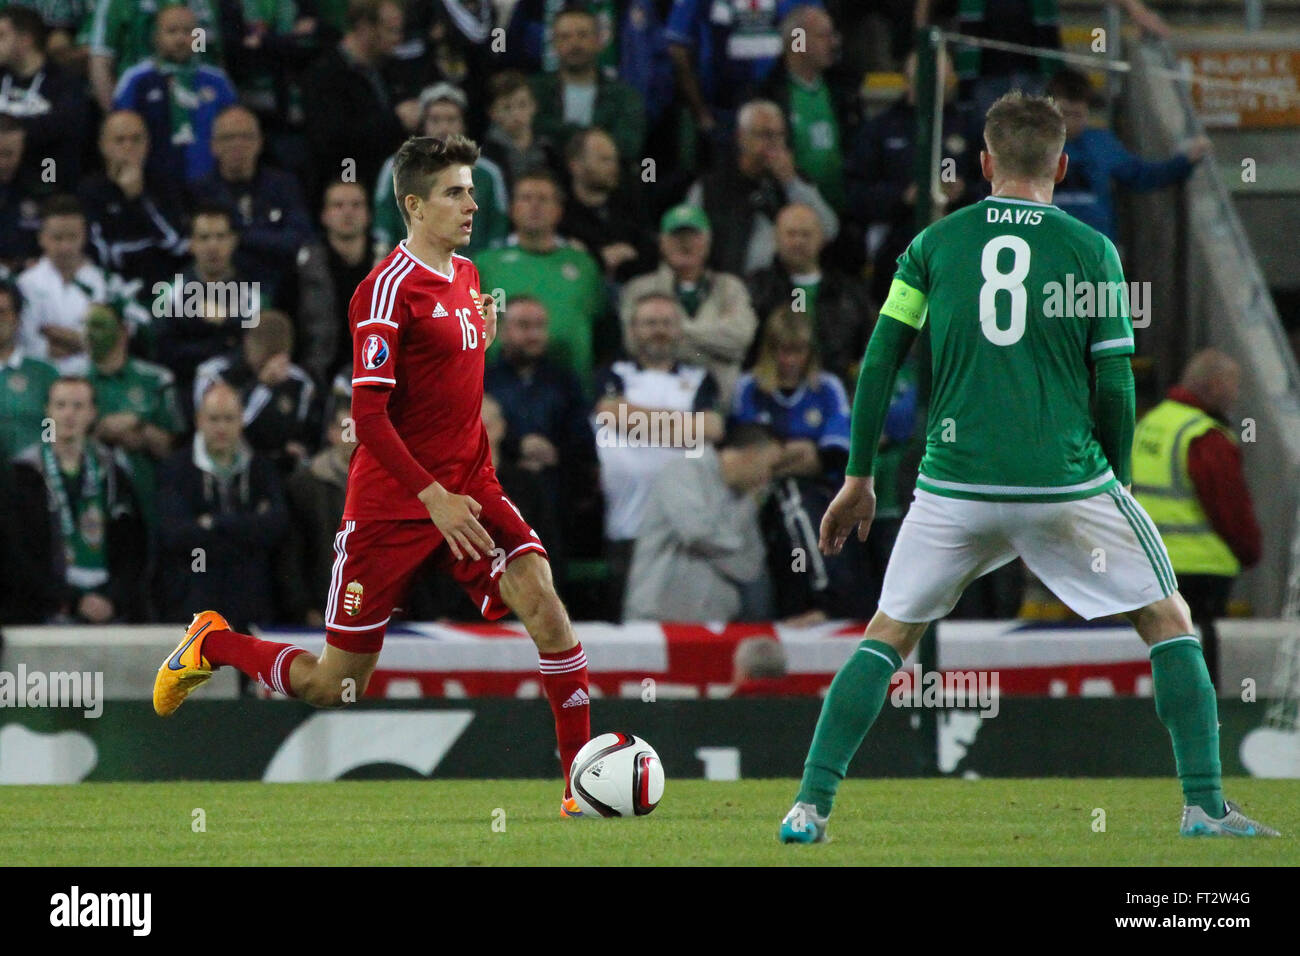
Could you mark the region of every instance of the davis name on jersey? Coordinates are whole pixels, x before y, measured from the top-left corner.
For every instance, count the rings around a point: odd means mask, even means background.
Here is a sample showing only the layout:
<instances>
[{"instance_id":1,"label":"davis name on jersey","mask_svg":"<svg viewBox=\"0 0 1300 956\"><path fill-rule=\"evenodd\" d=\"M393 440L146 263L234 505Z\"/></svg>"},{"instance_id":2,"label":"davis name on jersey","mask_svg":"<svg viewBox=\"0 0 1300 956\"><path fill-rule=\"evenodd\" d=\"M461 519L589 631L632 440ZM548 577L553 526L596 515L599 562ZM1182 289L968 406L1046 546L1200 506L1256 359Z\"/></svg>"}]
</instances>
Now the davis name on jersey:
<instances>
[{"instance_id":1,"label":"davis name on jersey","mask_svg":"<svg viewBox=\"0 0 1300 956\"><path fill-rule=\"evenodd\" d=\"M393 426L416 460L448 490L463 494L493 475L486 433L481 420L486 330L479 302L480 278L471 260L453 254L450 274L441 273L411 253L402 241L358 286L348 306L354 346L353 387L389 388L388 413ZM427 509L376 460L363 443L351 458L344 519L428 519Z\"/></svg>"}]
</instances>

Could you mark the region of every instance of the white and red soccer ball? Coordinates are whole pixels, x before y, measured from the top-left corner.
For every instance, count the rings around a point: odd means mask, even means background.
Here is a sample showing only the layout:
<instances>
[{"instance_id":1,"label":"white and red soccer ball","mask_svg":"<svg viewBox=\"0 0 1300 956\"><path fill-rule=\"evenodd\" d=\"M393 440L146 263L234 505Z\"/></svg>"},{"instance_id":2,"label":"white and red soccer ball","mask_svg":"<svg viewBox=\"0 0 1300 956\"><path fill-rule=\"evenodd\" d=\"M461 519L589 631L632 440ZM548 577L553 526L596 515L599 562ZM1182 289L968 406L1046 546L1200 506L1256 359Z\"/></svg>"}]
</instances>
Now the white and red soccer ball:
<instances>
[{"instance_id":1,"label":"white and red soccer ball","mask_svg":"<svg viewBox=\"0 0 1300 956\"><path fill-rule=\"evenodd\" d=\"M584 814L606 817L622 817L643 816L653 811L662 798L664 790L664 773L657 753L646 741L634 735L622 733L603 733L592 739L578 753L571 764L570 781L572 794Z\"/></svg>"}]
</instances>

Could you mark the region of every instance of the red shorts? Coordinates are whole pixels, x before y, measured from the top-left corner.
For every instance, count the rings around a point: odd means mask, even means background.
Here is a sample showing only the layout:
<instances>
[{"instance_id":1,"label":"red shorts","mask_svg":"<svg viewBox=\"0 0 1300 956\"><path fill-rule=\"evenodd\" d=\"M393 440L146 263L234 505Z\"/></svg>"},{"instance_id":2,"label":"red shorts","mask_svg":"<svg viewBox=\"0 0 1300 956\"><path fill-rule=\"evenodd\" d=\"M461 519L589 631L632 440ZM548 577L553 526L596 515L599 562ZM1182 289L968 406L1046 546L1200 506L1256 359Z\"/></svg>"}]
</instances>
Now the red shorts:
<instances>
[{"instance_id":1,"label":"red shorts","mask_svg":"<svg viewBox=\"0 0 1300 956\"><path fill-rule=\"evenodd\" d=\"M378 653L385 631L394 609L401 606L412 577L426 559L432 558L437 570L450 574L473 600L486 620L496 620L510 611L499 595L500 575L514 558L533 551L547 557L540 539L496 483L466 492L483 507L477 519L492 539L496 551L477 560L456 560L432 520L343 520L334 540L335 555L325 615L327 643L353 653Z\"/></svg>"}]
</instances>

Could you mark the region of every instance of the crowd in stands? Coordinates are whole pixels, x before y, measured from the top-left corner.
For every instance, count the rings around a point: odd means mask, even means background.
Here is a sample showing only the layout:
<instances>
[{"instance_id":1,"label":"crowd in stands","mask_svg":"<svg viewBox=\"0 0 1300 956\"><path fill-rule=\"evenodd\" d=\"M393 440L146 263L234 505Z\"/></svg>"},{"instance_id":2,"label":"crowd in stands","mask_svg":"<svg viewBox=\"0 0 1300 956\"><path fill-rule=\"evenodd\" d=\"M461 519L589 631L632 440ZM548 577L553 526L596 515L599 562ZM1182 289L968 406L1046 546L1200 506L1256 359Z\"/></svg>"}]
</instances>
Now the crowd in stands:
<instances>
[{"instance_id":1,"label":"crowd in stands","mask_svg":"<svg viewBox=\"0 0 1300 956\"><path fill-rule=\"evenodd\" d=\"M909 361L893 394L877 465L878 516L870 540L830 559L816 552L817 525L846 468L856 371L899 254L914 235L915 56L908 53L913 20L930 18L929 4L801 0L499 0L0 0L0 432L4 621L187 621L192 611L219 606L233 624L320 624L351 451L349 300L356 286L405 234L391 187L392 155L407 136L467 133L483 148L473 175L478 211L468 252L501 308L499 334L488 353L483 414L502 484L547 545L563 595L580 617L719 620L869 616L924 440L924 369ZM1088 122L1090 80L1045 60L989 56L944 67L942 212L979 201L980 104L1011 83L1057 94L1070 122L1071 178L1061 186L1062 207L1113 235L1112 182L1147 190L1183 180L1208 147L1199 141L1168 160L1145 162ZM961 25L981 34L1060 46L1055 2L963 3ZM419 581L405 609L411 617L478 618L462 595L432 578ZM907 76L899 101L871 113L860 94L869 69ZM1126 9L1149 29L1163 28L1138 1Z\"/></svg>"}]
</instances>

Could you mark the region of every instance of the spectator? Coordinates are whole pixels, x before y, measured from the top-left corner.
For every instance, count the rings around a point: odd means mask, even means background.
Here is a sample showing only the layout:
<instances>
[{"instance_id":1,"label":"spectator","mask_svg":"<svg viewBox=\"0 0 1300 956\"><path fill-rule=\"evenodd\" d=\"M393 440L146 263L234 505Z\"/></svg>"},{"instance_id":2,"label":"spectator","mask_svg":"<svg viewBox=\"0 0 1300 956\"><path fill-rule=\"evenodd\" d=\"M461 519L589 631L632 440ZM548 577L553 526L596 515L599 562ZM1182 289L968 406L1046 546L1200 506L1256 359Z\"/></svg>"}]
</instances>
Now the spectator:
<instances>
[{"instance_id":1,"label":"spectator","mask_svg":"<svg viewBox=\"0 0 1300 956\"><path fill-rule=\"evenodd\" d=\"M475 214L471 242L461 253L469 255L500 243L509 232L507 187L501 169L491 159L481 156L472 169L472 178L478 210ZM422 135L445 139L453 135L464 135L467 99L461 90L445 82L425 88L420 96ZM373 200L373 232L377 256L386 256L398 242L406 237L406 227L397 204L393 179L393 155L385 161L376 182Z\"/></svg>"},{"instance_id":2,"label":"spectator","mask_svg":"<svg viewBox=\"0 0 1300 956\"><path fill-rule=\"evenodd\" d=\"M511 216L516 232L507 238L505 246L483 252L476 262L485 291L503 290L507 298L516 294L530 295L542 302L552 319L550 356L561 366L577 375L586 388L590 382L597 322L608 312L605 289L599 267L588 253L573 246L556 232L564 206L563 190L547 172L529 173L516 183L511 206Z\"/></svg>"},{"instance_id":3,"label":"spectator","mask_svg":"<svg viewBox=\"0 0 1300 956\"><path fill-rule=\"evenodd\" d=\"M784 42L782 56L763 84L761 96L778 104L788 121L795 165L838 213L845 210L844 157L845 147L851 140L862 115L859 100L862 75L834 69L840 50L840 38L828 13L817 5L805 4L796 7L780 22Z\"/></svg>"},{"instance_id":4,"label":"spectator","mask_svg":"<svg viewBox=\"0 0 1300 956\"><path fill-rule=\"evenodd\" d=\"M182 194L169 182L154 182L145 172L145 158L148 152L148 134L141 116L127 110L110 113L102 124L99 146L106 170L84 179L77 190L90 224L90 239L100 264L141 282L151 291L156 283L171 280L183 264L187 253Z\"/></svg>"},{"instance_id":5,"label":"spectator","mask_svg":"<svg viewBox=\"0 0 1300 956\"><path fill-rule=\"evenodd\" d=\"M584 8L567 8L555 15L552 31L557 61L557 70L532 76L531 82L537 105L534 125L538 133L557 142L566 142L574 132L596 126L608 131L615 141L620 156L626 161L634 161L642 155L645 132L645 111L638 92L620 80L602 73L598 61L604 47L596 15Z\"/></svg>"},{"instance_id":6,"label":"spectator","mask_svg":"<svg viewBox=\"0 0 1300 956\"><path fill-rule=\"evenodd\" d=\"M864 548L855 539L837 556L824 556L818 550L818 530L848 461L850 406L841 379L819 367L812 318L785 305L780 305L767 321L753 371L741 376L732 410L733 424L757 424L769 429L780 442L780 455L773 464L774 494L761 511L764 536L773 559L770 566L776 615L783 618L815 611L832 618L865 619L875 610L864 598ZM801 552L806 565L794 570L789 555Z\"/></svg>"},{"instance_id":7,"label":"spectator","mask_svg":"<svg viewBox=\"0 0 1300 956\"><path fill-rule=\"evenodd\" d=\"M216 168L193 185L193 194L200 201L218 203L230 209L239 238L234 262L238 270L261 282L263 299L275 302L280 277L294 269L299 249L311 238L312 226L302 194L294 177L261 162L263 140L260 125L255 114L244 106L230 106L218 115L213 126L212 144Z\"/></svg>"},{"instance_id":8,"label":"spectator","mask_svg":"<svg viewBox=\"0 0 1300 956\"><path fill-rule=\"evenodd\" d=\"M610 565L614 609L621 609L632 552L655 478L670 462L686 453L696 455L703 445L717 441L723 433L723 420L718 411L718 386L707 369L678 361L682 346L682 310L674 296L652 292L633 302L628 337L630 359L615 362L598 376L595 424L605 506L606 555Z\"/></svg>"},{"instance_id":9,"label":"spectator","mask_svg":"<svg viewBox=\"0 0 1300 956\"><path fill-rule=\"evenodd\" d=\"M146 559L146 537L124 460L89 436L96 414L94 390L84 378L62 377L50 387L46 412L53 422L53 441L33 443L15 459L15 520L25 562L41 571L30 576L34 592L25 597L30 622L110 623L140 621L142 572Z\"/></svg>"},{"instance_id":10,"label":"spectator","mask_svg":"<svg viewBox=\"0 0 1300 956\"><path fill-rule=\"evenodd\" d=\"M1243 568L1255 567L1261 557L1261 534L1242 467L1242 454L1229 422L1230 409L1237 403L1241 371L1237 361L1217 349L1204 349L1191 357L1179 382L1136 426L1132 466L1133 492L1159 530L1192 617L1201 632L1203 650L1212 680L1217 681L1219 660L1215 620L1225 615L1232 584Z\"/></svg>"},{"instance_id":11,"label":"spectator","mask_svg":"<svg viewBox=\"0 0 1300 956\"><path fill-rule=\"evenodd\" d=\"M1136 192L1150 191L1185 181L1193 172L1196 164L1211 151L1211 141L1203 135L1189 139L1173 157L1162 161L1146 161L1128 152L1110 129L1089 127L1089 107L1095 97L1086 75L1070 69L1062 69L1049 81L1047 93L1055 99L1066 122L1067 137L1064 149L1070 158L1066 175L1053 194L1053 204L1115 240L1119 237L1112 195L1112 183L1116 182Z\"/></svg>"},{"instance_id":12,"label":"spectator","mask_svg":"<svg viewBox=\"0 0 1300 956\"><path fill-rule=\"evenodd\" d=\"M128 355L128 327L120 312L107 305L91 305L85 324L89 365L86 375L94 390L98 415L94 431L94 438L123 456L128 466L142 518L151 530L157 527L157 464L171 453L174 441L189 429L177 401L174 375L165 367Z\"/></svg>"},{"instance_id":13,"label":"spectator","mask_svg":"<svg viewBox=\"0 0 1300 956\"><path fill-rule=\"evenodd\" d=\"M738 642L733 657L733 688L730 698L738 698L762 696L780 693L782 689L782 679L787 676L787 658L781 642L774 637L748 637Z\"/></svg>"},{"instance_id":14,"label":"spectator","mask_svg":"<svg viewBox=\"0 0 1300 956\"><path fill-rule=\"evenodd\" d=\"M868 333L877 309L860 282L834 269L823 270L819 263L825 240L815 209L802 204L792 204L780 210L775 223L776 256L770 266L751 275L748 283L757 314L768 317L781 307L793 307L808 314L812 321L823 367L847 384L855 381L857 366L865 350ZM760 331L746 364L756 359L757 343L763 338Z\"/></svg>"},{"instance_id":15,"label":"spectator","mask_svg":"<svg viewBox=\"0 0 1300 956\"><path fill-rule=\"evenodd\" d=\"M758 100L747 103L739 112L736 133L736 154L692 185L686 202L701 207L715 227L711 263L718 270L744 276L771 264L774 253L774 219L781 208L790 203L801 202L815 209L828 242L837 236L840 221L815 187L798 176L786 137L786 125L781 109L769 101Z\"/></svg>"},{"instance_id":16,"label":"spectator","mask_svg":"<svg viewBox=\"0 0 1300 956\"><path fill-rule=\"evenodd\" d=\"M770 483L779 448L764 429L755 426L738 428L721 449L704 448L701 456L670 461L654 479L647 499L629 571L624 619L711 622L767 620L771 614L769 584L765 571L766 552L759 532L757 500Z\"/></svg>"},{"instance_id":17,"label":"spectator","mask_svg":"<svg viewBox=\"0 0 1300 956\"><path fill-rule=\"evenodd\" d=\"M190 392L197 368L201 363L236 349L239 344L244 323L253 321L260 308L257 286L236 269L233 258L239 239L233 228L230 210L218 204L200 204L191 221L190 250L193 258L171 283L160 290L155 305L157 320L157 348L159 359L174 372L188 415L193 409Z\"/></svg>"},{"instance_id":18,"label":"spectator","mask_svg":"<svg viewBox=\"0 0 1300 956\"><path fill-rule=\"evenodd\" d=\"M621 282L653 267L654 237L646 222L644 198L638 199L619 189L620 167L618 150L613 138L603 130L595 127L576 133L570 139L566 153L572 191L559 227L561 233L582 242L603 265L607 280Z\"/></svg>"},{"instance_id":19,"label":"spectator","mask_svg":"<svg viewBox=\"0 0 1300 956\"><path fill-rule=\"evenodd\" d=\"M24 161L26 132L19 121L8 115L0 114L0 268L19 271L40 254L37 238L40 226L39 203L48 191L48 187L40 182L39 177L27 173Z\"/></svg>"},{"instance_id":20,"label":"spectator","mask_svg":"<svg viewBox=\"0 0 1300 956\"><path fill-rule=\"evenodd\" d=\"M246 330L239 350L206 361L195 370L194 403L197 409L204 393L216 382L223 382L238 390L243 408L243 434L254 452L278 464L287 473L308 457L309 445L315 445L318 439L319 422L315 387L310 376L290 360L293 350L293 331L291 322L283 312L267 309L258 314L256 323Z\"/></svg>"},{"instance_id":21,"label":"spectator","mask_svg":"<svg viewBox=\"0 0 1300 956\"><path fill-rule=\"evenodd\" d=\"M700 0L674 0L665 32L677 77L677 84L700 131L723 143L730 135L737 108L756 94L782 53L781 21L796 7L810 2L819 7L817 0L776 0L763 3L731 2L716 4Z\"/></svg>"},{"instance_id":22,"label":"spectator","mask_svg":"<svg viewBox=\"0 0 1300 956\"><path fill-rule=\"evenodd\" d=\"M342 519L350 461L357 444L352 428L350 403L345 401L335 406L325 432L325 447L287 479L285 487L288 516L288 536L279 558L277 578L287 619L293 622L318 628L324 625L321 596L327 594L335 558L334 541Z\"/></svg>"},{"instance_id":23,"label":"spectator","mask_svg":"<svg viewBox=\"0 0 1300 956\"><path fill-rule=\"evenodd\" d=\"M754 336L757 322L745 284L736 276L707 268L711 241L710 220L697 206L680 205L671 209L661 218L659 244L662 260L657 271L635 278L622 289L620 312L624 341L630 350L630 327L634 306L643 296L653 292L667 295L677 300L683 314L680 359L708 369L718 384L720 403L725 407L730 401L743 358Z\"/></svg>"},{"instance_id":24,"label":"spectator","mask_svg":"<svg viewBox=\"0 0 1300 956\"><path fill-rule=\"evenodd\" d=\"M617 65L615 28L616 7L622 5L605 0L582 4L557 3L552 0L518 0L511 11L505 41L509 62L520 69L531 73L556 71L561 65L555 33L556 22L567 6L583 6L595 18L597 36L600 52L597 62L602 71L613 69Z\"/></svg>"},{"instance_id":25,"label":"spectator","mask_svg":"<svg viewBox=\"0 0 1300 956\"><path fill-rule=\"evenodd\" d=\"M175 0L165 0L145 6L137 0L92 0L93 10L82 26L82 36L90 51L88 70L93 95L101 110L109 112L118 77L153 53L159 9L167 9ZM218 64L223 61L222 27L223 13L219 0L184 0L195 19L192 28L201 29L203 42L199 57L205 63ZM193 43L193 37L187 37L187 42Z\"/></svg>"},{"instance_id":26,"label":"spectator","mask_svg":"<svg viewBox=\"0 0 1300 956\"><path fill-rule=\"evenodd\" d=\"M379 70L402 38L403 8L394 0L349 0L347 18L348 30L336 47L323 54L302 76L301 85L308 145L315 160L315 195L320 196L329 183L342 180L373 184L386 157L394 152L408 131L414 130L419 118L419 105L414 99L395 103Z\"/></svg>"},{"instance_id":27,"label":"spectator","mask_svg":"<svg viewBox=\"0 0 1300 956\"><path fill-rule=\"evenodd\" d=\"M656 147L660 133L672 136L679 114L673 109L676 99L674 70L665 33L666 17L671 5L661 0L630 0L625 5L618 31L618 75L638 93L645 108L648 132L646 140L647 151L658 154ZM604 48L607 55L615 48L611 43Z\"/></svg>"},{"instance_id":28,"label":"spectator","mask_svg":"<svg viewBox=\"0 0 1300 956\"><path fill-rule=\"evenodd\" d=\"M58 195L48 199L42 208L42 221L38 241L43 254L37 263L22 272L16 281L24 299L22 322L24 347L28 354L47 359L66 372L78 365L85 347L83 332L86 315L92 302L109 303L122 310L135 330L148 325L150 315L134 299L139 285L99 267L86 254L86 219L79 203L72 196Z\"/></svg>"},{"instance_id":29,"label":"spectator","mask_svg":"<svg viewBox=\"0 0 1300 956\"><path fill-rule=\"evenodd\" d=\"M21 293L12 282L3 279L0 283L0 471L4 471L13 457L28 446L40 440L49 388L58 377L58 371L49 363L25 353L19 337L21 304Z\"/></svg>"},{"instance_id":30,"label":"spectator","mask_svg":"<svg viewBox=\"0 0 1300 956\"><path fill-rule=\"evenodd\" d=\"M542 169L558 174L561 165L554 145L549 139L536 135L533 124L538 104L526 76L516 71L508 70L493 76L488 84L490 126L486 132L482 146L482 156L492 160L504 173L508 193L512 195L516 181L528 173Z\"/></svg>"},{"instance_id":31,"label":"spectator","mask_svg":"<svg viewBox=\"0 0 1300 956\"><path fill-rule=\"evenodd\" d=\"M374 261L369 233L370 213L365 189L358 183L335 182L326 187L320 221L324 230L324 240L310 242L299 251L296 278L299 353L294 359L307 369L320 384L328 383L337 371L347 367L349 386L352 355L352 336L347 313L352 294L372 268Z\"/></svg>"},{"instance_id":32,"label":"spectator","mask_svg":"<svg viewBox=\"0 0 1300 956\"><path fill-rule=\"evenodd\" d=\"M494 450L494 462L508 462L536 476L561 519L564 542L587 542L587 531L599 521L598 468L594 439L587 418L587 407L576 376L547 358L549 317L545 305L530 296L518 295L511 297L499 320L500 351L485 372L485 390L499 403L507 427L500 458Z\"/></svg>"},{"instance_id":33,"label":"spectator","mask_svg":"<svg viewBox=\"0 0 1300 956\"><path fill-rule=\"evenodd\" d=\"M852 155L846 166L849 217L864 226L867 236L867 253L874 263L871 295L878 301L883 301L895 270L895 261L917 232L915 207L916 193L914 157L917 124L916 111L916 53L909 53L903 66L907 82L905 95L862 127L852 146ZM941 174L939 212L948 212L977 200L983 190L978 157L983 139L981 122L968 108L953 102L956 85L946 53L939 59L943 77L944 101L941 170L951 170L951 176Z\"/></svg>"},{"instance_id":34,"label":"spectator","mask_svg":"<svg viewBox=\"0 0 1300 956\"><path fill-rule=\"evenodd\" d=\"M242 437L242 407L235 389L218 382L204 395L196 416L197 432L192 443L169 458L160 473L161 615L164 621L185 621L198 608L220 606L232 626L245 631L252 622L265 623L274 620L272 555L286 532L287 516L280 479L274 464L251 450ZM195 568L196 555L202 555L202 568Z\"/></svg>"},{"instance_id":35,"label":"spectator","mask_svg":"<svg viewBox=\"0 0 1300 956\"><path fill-rule=\"evenodd\" d=\"M466 128L478 135L485 125L486 85L502 64L495 26L497 5L490 0L437 0L433 2L408 3L406 7L410 21L407 30L408 40L401 47L385 72L397 100L415 96L432 83L443 82L464 91L469 103L464 117Z\"/></svg>"},{"instance_id":36,"label":"spectator","mask_svg":"<svg viewBox=\"0 0 1300 956\"><path fill-rule=\"evenodd\" d=\"M197 22L193 12L182 5L161 8L155 20L154 55L122 72L113 96L113 109L135 111L145 120L150 144L146 165L149 176L156 181L178 178L189 184L211 173L215 165L212 149L213 122L219 113L239 98L223 69L196 62L192 35Z\"/></svg>"},{"instance_id":37,"label":"spectator","mask_svg":"<svg viewBox=\"0 0 1300 956\"><path fill-rule=\"evenodd\" d=\"M40 14L25 6L10 6L0 12L0 114L11 116L21 122L26 132L25 151L25 171L34 178L46 170L46 161L53 160L58 181L76 183L79 178L89 119L89 105L81 78L70 74L49 60L44 49L49 31Z\"/></svg>"}]
</instances>

